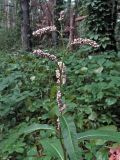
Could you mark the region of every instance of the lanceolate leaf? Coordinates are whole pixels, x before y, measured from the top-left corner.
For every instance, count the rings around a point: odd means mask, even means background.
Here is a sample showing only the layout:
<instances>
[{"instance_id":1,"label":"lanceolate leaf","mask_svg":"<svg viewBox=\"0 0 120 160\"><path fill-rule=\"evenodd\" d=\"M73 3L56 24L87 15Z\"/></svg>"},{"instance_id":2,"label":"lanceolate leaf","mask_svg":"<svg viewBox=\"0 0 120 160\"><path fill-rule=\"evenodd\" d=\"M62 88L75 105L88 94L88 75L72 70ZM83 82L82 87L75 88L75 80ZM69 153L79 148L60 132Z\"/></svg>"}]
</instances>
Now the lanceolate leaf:
<instances>
[{"instance_id":1,"label":"lanceolate leaf","mask_svg":"<svg viewBox=\"0 0 120 160\"><path fill-rule=\"evenodd\" d=\"M25 130L24 128L22 132L25 134L28 134L37 130L48 130L55 131L53 127L50 126L45 124L41 124L33 123L32 125L25 127Z\"/></svg>"},{"instance_id":2,"label":"lanceolate leaf","mask_svg":"<svg viewBox=\"0 0 120 160\"><path fill-rule=\"evenodd\" d=\"M63 115L61 118L61 129L64 142L65 147L68 154L70 158L70 160L78 160L77 155L78 148L77 139L76 129L75 125L73 121L71 122L72 121L68 122L68 121Z\"/></svg>"},{"instance_id":3,"label":"lanceolate leaf","mask_svg":"<svg viewBox=\"0 0 120 160\"><path fill-rule=\"evenodd\" d=\"M120 142L120 132L111 131L101 130L92 130L84 132L78 134L78 140L94 139L101 139L109 141L118 142Z\"/></svg>"},{"instance_id":4,"label":"lanceolate leaf","mask_svg":"<svg viewBox=\"0 0 120 160\"><path fill-rule=\"evenodd\" d=\"M51 159L57 158L55 159L59 160L64 160L64 155L62 147L59 139L54 137L53 138L49 138L41 139L41 141L40 141L44 149L45 156L46 155L51 157Z\"/></svg>"},{"instance_id":5,"label":"lanceolate leaf","mask_svg":"<svg viewBox=\"0 0 120 160\"><path fill-rule=\"evenodd\" d=\"M53 144L51 144L51 146L55 152L58 156L60 160L64 160L64 159L57 147Z\"/></svg>"}]
</instances>

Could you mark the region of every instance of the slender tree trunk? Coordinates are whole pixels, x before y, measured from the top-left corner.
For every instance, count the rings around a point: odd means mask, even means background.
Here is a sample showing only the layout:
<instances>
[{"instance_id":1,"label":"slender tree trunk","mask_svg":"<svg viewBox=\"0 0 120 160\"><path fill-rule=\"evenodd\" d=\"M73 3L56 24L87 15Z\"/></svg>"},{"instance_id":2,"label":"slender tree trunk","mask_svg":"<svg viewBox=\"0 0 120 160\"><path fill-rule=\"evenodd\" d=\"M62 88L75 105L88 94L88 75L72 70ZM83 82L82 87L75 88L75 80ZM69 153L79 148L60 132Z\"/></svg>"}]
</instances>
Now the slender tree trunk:
<instances>
[{"instance_id":1,"label":"slender tree trunk","mask_svg":"<svg viewBox=\"0 0 120 160\"><path fill-rule=\"evenodd\" d=\"M78 11L79 13L80 1L79 0L75 0L75 13L77 17Z\"/></svg>"},{"instance_id":2,"label":"slender tree trunk","mask_svg":"<svg viewBox=\"0 0 120 160\"><path fill-rule=\"evenodd\" d=\"M31 35L30 20L29 9L30 5L29 7L30 0L20 0L21 12L21 36L22 44L22 48L27 51L31 51Z\"/></svg>"},{"instance_id":3,"label":"slender tree trunk","mask_svg":"<svg viewBox=\"0 0 120 160\"><path fill-rule=\"evenodd\" d=\"M53 19L54 23L55 27L56 26L58 31L62 30L61 29L60 21L58 20L60 15L60 11L64 10L63 9L63 7L64 1L62 0L56 0L55 5L54 14L53 12L53 17L54 21ZM52 35L53 43L55 47L58 43L59 39L58 33L57 32L53 32Z\"/></svg>"},{"instance_id":4,"label":"slender tree trunk","mask_svg":"<svg viewBox=\"0 0 120 160\"><path fill-rule=\"evenodd\" d=\"M67 11L68 9L67 14L67 26L70 26L70 22L71 12L71 0L68 0L67 5Z\"/></svg>"},{"instance_id":5,"label":"slender tree trunk","mask_svg":"<svg viewBox=\"0 0 120 160\"><path fill-rule=\"evenodd\" d=\"M117 0L112 1L114 0L110 0L108 7L109 7L110 11L111 12L110 17L106 18L106 19L108 23L108 31L107 29L109 36L109 37L111 41L111 45L109 47L110 49L114 49L116 51L117 50L116 46L115 31L117 19Z\"/></svg>"},{"instance_id":6,"label":"slender tree trunk","mask_svg":"<svg viewBox=\"0 0 120 160\"><path fill-rule=\"evenodd\" d=\"M72 51L73 50L73 46L70 45L71 43L72 42L73 42L75 34L75 14L72 8L71 7L70 16L70 31L69 38L69 42L70 50Z\"/></svg>"},{"instance_id":7,"label":"slender tree trunk","mask_svg":"<svg viewBox=\"0 0 120 160\"><path fill-rule=\"evenodd\" d=\"M117 13L117 23L118 21L116 29L116 35L117 47L120 52L120 33L119 35L120 29L120 0L118 0Z\"/></svg>"},{"instance_id":8,"label":"slender tree trunk","mask_svg":"<svg viewBox=\"0 0 120 160\"><path fill-rule=\"evenodd\" d=\"M14 28L16 25L16 18L17 12L16 11L16 7L17 3L16 5L16 0L14 0L13 5L13 9L12 13L13 11L12 16L12 27Z\"/></svg>"},{"instance_id":9,"label":"slender tree trunk","mask_svg":"<svg viewBox=\"0 0 120 160\"><path fill-rule=\"evenodd\" d=\"M4 7L4 3L5 2L1 1L0 12L0 29L1 27L5 27L4 24L4 17L3 19L5 10Z\"/></svg>"},{"instance_id":10,"label":"slender tree trunk","mask_svg":"<svg viewBox=\"0 0 120 160\"><path fill-rule=\"evenodd\" d=\"M4 3L5 8L6 20L6 26L5 24L6 28L8 28L9 29L11 25L10 24L10 4L9 0L5 0Z\"/></svg>"}]
</instances>

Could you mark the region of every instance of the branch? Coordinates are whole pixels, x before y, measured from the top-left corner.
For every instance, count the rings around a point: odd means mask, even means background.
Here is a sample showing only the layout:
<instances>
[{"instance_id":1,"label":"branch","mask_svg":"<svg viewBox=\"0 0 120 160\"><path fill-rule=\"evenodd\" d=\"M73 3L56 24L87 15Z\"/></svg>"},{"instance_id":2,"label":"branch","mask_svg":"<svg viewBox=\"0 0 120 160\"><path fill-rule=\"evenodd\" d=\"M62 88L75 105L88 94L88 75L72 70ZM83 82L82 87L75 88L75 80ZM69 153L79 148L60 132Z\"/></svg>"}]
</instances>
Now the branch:
<instances>
[{"instance_id":1,"label":"branch","mask_svg":"<svg viewBox=\"0 0 120 160\"><path fill-rule=\"evenodd\" d=\"M82 21L83 20L87 17L89 16L80 16L76 18L75 21L76 22Z\"/></svg>"}]
</instances>

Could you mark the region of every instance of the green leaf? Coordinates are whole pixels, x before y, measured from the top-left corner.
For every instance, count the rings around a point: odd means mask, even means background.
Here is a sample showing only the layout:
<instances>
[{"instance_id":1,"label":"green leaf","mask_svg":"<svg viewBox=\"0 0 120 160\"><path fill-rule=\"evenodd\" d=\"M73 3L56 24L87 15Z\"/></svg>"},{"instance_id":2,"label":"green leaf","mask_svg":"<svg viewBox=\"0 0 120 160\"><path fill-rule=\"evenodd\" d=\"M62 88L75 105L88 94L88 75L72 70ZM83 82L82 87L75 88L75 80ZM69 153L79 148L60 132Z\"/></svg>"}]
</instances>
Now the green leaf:
<instances>
[{"instance_id":1,"label":"green leaf","mask_svg":"<svg viewBox=\"0 0 120 160\"><path fill-rule=\"evenodd\" d=\"M107 45L105 42L103 45L102 43L102 47L105 49Z\"/></svg>"},{"instance_id":2,"label":"green leaf","mask_svg":"<svg viewBox=\"0 0 120 160\"><path fill-rule=\"evenodd\" d=\"M108 106L110 106L116 103L118 101L116 100L118 99L114 98L110 97L112 98L108 98L105 100Z\"/></svg>"},{"instance_id":3,"label":"green leaf","mask_svg":"<svg viewBox=\"0 0 120 160\"><path fill-rule=\"evenodd\" d=\"M25 127L26 128L22 130L22 133L27 134L28 134L37 130L48 130L55 131L53 127L50 126L45 124L41 124L33 123L32 125Z\"/></svg>"},{"instance_id":4,"label":"green leaf","mask_svg":"<svg viewBox=\"0 0 120 160\"><path fill-rule=\"evenodd\" d=\"M69 154L70 160L78 160L77 153L79 149L78 148L77 136L76 129L75 125L73 121L69 121L68 123L68 119L66 119L63 115L60 119L61 125L61 129L64 142L65 147L68 154Z\"/></svg>"},{"instance_id":5,"label":"green leaf","mask_svg":"<svg viewBox=\"0 0 120 160\"><path fill-rule=\"evenodd\" d=\"M94 70L94 73L99 74L103 71L103 67L102 66Z\"/></svg>"},{"instance_id":6,"label":"green leaf","mask_svg":"<svg viewBox=\"0 0 120 160\"><path fill-rule=\"evenodd\" d=\"M82 140L93 139L103 139L104 140L116 142L120 142L120 132L111 131L105 130L91 130L89 131L83 132L78 134L78 140Z\"/></svg>"},{"instance_id":7,"label":"green leaf","mask_svg":"<svg viewBox=\"0 0 120 160\"><path fill-rule=\"evenodd\" d=\"M89 115L88 119L92 121L95 121L93 120L97 119L97 114L94 112L93 112Z\"/></svg>"},{"instance_id":8,"label":"green leaf","mask_svg":"<svg viewBox=\"0 0 120 160\"><path fill-rule=\"evenodd\" d=\"M107 125L109 126L104 126L99 128L98 130L102 130L111 131L117 132L117 127L114 125Z\"/></svg>"},{"instance_id":9,"label":"green leaf","mask_svg":"<svg viewBox=\"0 0 120 160\"><path fill-rule=\"evenodd\" d=\"M44 149L44 153L48 156L52 158L51 159L54 157L58 158L60 160L64 160L64 156L62 147L59 139L58 139L54 137L53 138L49 138L41 139L41 141L40 141Z\"/></svg>"},{"instance_id":10,"label":"green leaf","mask_svg":"<svg viewBox=\"0 0 120 160\"><path fill-rule=\"evenodd\" d=\"M49 145L51 146L60 159L60 160L64 160L64 159L59 150L54 144Z\"/></svg>"},{"instance_id":11,"label":"green leaf","mask_svg":"<svg viewBox=\"0 0 120 160\"><path fill-rule=\"evenodd\" d=\"M100 151L96 152L96 160L108 160L109 159L108 156L108 150L106 149L101 149Z\"/></svg>"},{"instance_id":12,"label":"green leaf","mask_svg":"<svg viewBox=\"0 0 120 160\"><path fill-rule=\"evenodd\" d=\"M51 87L50 94L50 99L54 98L56 95L56 91L57 87L55 85Z\"/></svg>"}]
</instances>

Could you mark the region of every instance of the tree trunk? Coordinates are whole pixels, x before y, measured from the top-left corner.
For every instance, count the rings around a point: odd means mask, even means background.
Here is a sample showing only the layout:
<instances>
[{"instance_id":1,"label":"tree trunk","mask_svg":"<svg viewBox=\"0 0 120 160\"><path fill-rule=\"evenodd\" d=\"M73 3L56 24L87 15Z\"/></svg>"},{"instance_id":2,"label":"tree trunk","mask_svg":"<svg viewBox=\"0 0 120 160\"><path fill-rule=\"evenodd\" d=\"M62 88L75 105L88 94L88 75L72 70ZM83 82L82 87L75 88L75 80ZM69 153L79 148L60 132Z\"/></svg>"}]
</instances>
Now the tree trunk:
<instances>
[{"instance_id":1,"label":"tree trunk","mask_svg":"<svg viewBox=\"0 0 120 160\"><path fill-rule=\"evenodd\" d=\"M116 33L116 38L117 44L117 48L120 52L120 33L119 35L120 29L120 0L118 0L117 14L117 20Z\"/></svg>"},{"instance_id":2,"label":"tree trunk","mask_svg":"<svg viewBox=\"0 0 120 160\"><path fill-rule=\"evenodd\" d=\"M112 1L114 0L110 0L108 7L109 7L111 15L110 13L110 17L106 18L106 19L108 22L108 30L107 30L109 35L110 41L111 39L111 43L109 47L109 48L115 50L116 51L117 50L116 43L115 35L115 31L117 20L117 0Z\"/></svg>"},{"instance_id":3,"label":"tree trunk","mask_svg":"<svg viewBox=\"0 0 120 160\"><path fill-rule=\"evenodd\" d=\"M63 4L64 4L63 0L56 0L55 5L54 13L53 14L54 19L53 22L54 20L54 25L55 25L58 31L62 30L61 29L60 21L58 20L60 15L60 11L64 10L63 9ZM54 46L56 46L57 45L59 40L59 36L57 32L53 32L52 34L52 38Z\"/></svg>"},{"instance_id":4,"label":"tree trunk","mask_svg":"<svg viewBox=\"0 0 120 160\"><path fill-rule=\"evenodd\" d=\"M29 9L30 5L29 7L30 0L20 0L21 12L21 33L22 47L25 51L31 51L31 46L32 48L31 41L31 35L30 20Z\"/></svg>"},{"instance_id":5,"label":"tree trunk","mask_svg":"<svg viewBox=\"0 0 120 160\"><path fill-rule=\"evenodd\" d=\"M71 42L73 42L75 34L75 14L72 8L71 7L70 16L70 28L69 41L69 47L71 51L73 50L73 46L71 46Z\"/></svg>"},{"instance_id":6,"label":"tree trunk","mask_svg":"<svg viewBox=\"0 0 120 160\"><path fill-rule=\"evenodd\" d=\"M10 14L10 2L12 1L6 0L4 2L5 9L6 19L6 26L5 24L6 28L8 28L9 29L11 25Z\"/></svg>"},{"instance_id":7,"label":"tree trunk","mask_svg":"<svg viewBox=\"0 0 120 160\"><path fill-rule=\"evenodd\" d=\"M16 8L17 6L16 1L13 1L13 5L12 16L12 27L14 28L16 25L16 18L17 12Z\"/></svg>"}]
</instances>

